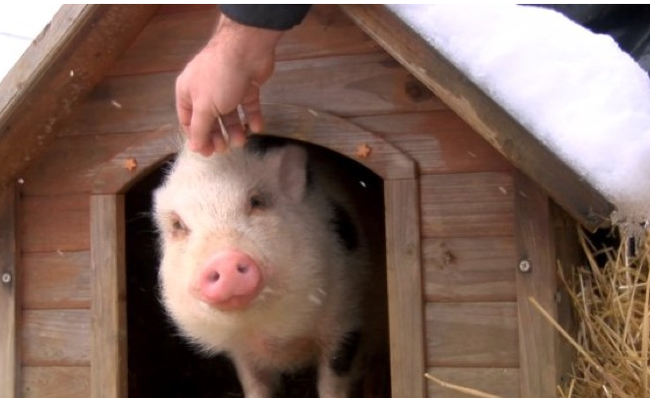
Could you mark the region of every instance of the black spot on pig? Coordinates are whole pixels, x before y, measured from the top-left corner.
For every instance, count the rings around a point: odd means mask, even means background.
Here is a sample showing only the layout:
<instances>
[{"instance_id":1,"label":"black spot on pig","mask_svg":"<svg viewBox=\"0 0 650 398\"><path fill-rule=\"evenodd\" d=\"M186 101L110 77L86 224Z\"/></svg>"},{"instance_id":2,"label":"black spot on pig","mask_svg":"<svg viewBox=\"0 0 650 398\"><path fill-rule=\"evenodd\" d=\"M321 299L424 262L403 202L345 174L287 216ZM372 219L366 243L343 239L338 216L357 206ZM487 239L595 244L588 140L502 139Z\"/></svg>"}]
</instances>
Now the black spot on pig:
<instances>
[{"instance_id":1,"label":"black spot on pig","mask_svg":"<svg viewBox=\"0 0 650 398\"><path fill-rule=\"evenodd\" d=\"M358 331L353 331L345 334L342 338L337 349L334 354L329 363L330 367L335 374L340 377L344 376L349 373L360 345L361 339L361 333Z\"/></svg>"},{"instance_id":2,"label":"black spot on pig","mask_svg":"<svg viewBox=\"0 0 650 398\"><path fill-rule=\"evenodd\" d=\"M280 137L265 135L254 135L249 137L245 146L246 150L251 153L261 157L271 150L276 148L280 148L285 146L289 143L287 139Z\"/></svg>"},{"instance_id":3,"label":"black spot on pig","mask_svg":"<svg viewBox=\"0 0 650 398\"><path fill-rule=\"evenodd\" d=\"M332 205L334 213L330 222L340 241L348 252L353 252L359 247L359 239L357 230L348 211L340 204L333 202Z\"/></svg>"}]
</instances>

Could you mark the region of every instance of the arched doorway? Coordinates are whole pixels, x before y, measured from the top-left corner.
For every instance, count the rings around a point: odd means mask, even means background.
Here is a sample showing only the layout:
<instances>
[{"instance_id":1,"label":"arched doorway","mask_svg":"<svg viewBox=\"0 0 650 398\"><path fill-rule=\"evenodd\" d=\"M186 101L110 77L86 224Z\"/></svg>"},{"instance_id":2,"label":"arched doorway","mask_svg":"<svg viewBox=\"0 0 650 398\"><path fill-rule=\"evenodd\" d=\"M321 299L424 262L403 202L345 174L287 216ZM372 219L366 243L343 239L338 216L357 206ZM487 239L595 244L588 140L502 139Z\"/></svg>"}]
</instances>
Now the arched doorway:
<instances>
[{"instance_id":1,"label":"arched doorway","mask_svg":"<svg viewBox=\"0 0 650 398\"><path fill-rule=\"evenodd\" d=\"M385 140L342 119L301 107L285 105L268 105L264 108L268 126L266 133L299 140L325 147L361 164L383 180L383 199L385 230L385 247L390 335L391 377L393 397L408 395L408 390L423 388L424 382L421 376L424 370L419 220L417 179L414 162ZM93 322L95 333L93 348L92 378L94 386L101 385L115 392L106 396L127 396L127 364L125 292L126 280L125 243L128 235L124 222L124 195L138 180L144 183L143 187L156 182L146 177L155 166L171 155L173 147L160 144L161 152L154 155L142 148L131 148L122 156L127 159L131 153L148 152L148 165L112 193L94 196L91 200L91 233L93 267L106 267L107 271L94 285Z\"/></svg>"}]
</instances>

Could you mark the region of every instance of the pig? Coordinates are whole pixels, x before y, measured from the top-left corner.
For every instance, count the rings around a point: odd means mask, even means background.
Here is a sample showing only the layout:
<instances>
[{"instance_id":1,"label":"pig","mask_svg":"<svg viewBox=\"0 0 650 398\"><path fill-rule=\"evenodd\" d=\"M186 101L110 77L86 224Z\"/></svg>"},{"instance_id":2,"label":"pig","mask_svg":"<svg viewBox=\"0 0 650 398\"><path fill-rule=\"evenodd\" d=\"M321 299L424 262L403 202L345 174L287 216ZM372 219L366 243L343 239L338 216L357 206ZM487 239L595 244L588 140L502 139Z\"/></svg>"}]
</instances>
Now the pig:
<instances>
[{"instance_id":1,"label":"pig","mask_svg":"<svg viewBox=\"0 0 650 398\"><path fill-rule=\"evenodd\" d=\"M276 392L281 374L316 365L318 397L323 398L347 398L360 377L360 361L368 341L367 314L362 310L369 305L368 283L372 259L357 207L350 195L360 186L358 181L342 183L343 178L330 170L323 155L316 155L313 149L279 137L256 135L249 138L245 146L207 157L182 149L160 187L154 193L154 218L160 237L160 257L159 280L163 306L183 336L201 350L209 354L226 354L233 362L246 398L269 398Z\"/></svg>"}]
</instances>

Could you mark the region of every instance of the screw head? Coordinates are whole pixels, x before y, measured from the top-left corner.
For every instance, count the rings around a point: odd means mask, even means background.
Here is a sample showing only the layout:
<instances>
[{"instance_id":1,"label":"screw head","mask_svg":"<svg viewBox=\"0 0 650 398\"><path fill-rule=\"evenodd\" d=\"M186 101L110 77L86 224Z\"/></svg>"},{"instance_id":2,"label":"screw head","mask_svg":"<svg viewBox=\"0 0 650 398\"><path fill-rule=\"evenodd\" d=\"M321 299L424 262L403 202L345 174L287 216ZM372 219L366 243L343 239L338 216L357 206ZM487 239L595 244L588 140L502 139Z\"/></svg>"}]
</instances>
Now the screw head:
<instances>
[{"instance_id":1,"label":"screw head","mask_svg":"<svg viewBox=\"0 0 650 398\"><path fill-rule=\"evenodd\" d=\"M532 267L531 263L527 260L521 260L518 267L520 271L520 272L525 273L530 272L532 268Z\"/></svg>"},{"instance_id":2,"label":"screw head","mask_svg":"<svg viewBox=\"0 0 650 398\"><path fill-rule=\"evenodd\" d=\"M2 274L1 279L2 283L9 284L12 280L12 275L8 272L6 272Z\"/></svg>"}]
</instances>

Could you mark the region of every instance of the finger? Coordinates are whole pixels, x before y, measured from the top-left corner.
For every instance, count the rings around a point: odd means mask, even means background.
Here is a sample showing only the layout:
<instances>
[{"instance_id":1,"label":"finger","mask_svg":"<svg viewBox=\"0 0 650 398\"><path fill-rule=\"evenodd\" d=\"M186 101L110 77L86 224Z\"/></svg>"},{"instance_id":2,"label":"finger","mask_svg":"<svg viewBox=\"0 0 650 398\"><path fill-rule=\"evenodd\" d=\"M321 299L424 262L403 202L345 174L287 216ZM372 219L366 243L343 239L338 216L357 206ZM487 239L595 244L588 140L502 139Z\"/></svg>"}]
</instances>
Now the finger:
<instances>
[{"instance_id":1,"label":"finger","mask_svg":"<svg viewBox=\"0 0 650 398\"><path fill-rule=\"evenodd\" d=\"M246 134L237 110L236 110L221 117L222 124L226 131L228 136L228 145L235 147L240 147L244 145L246 141Z\"/></svg>"},{"instance_id":2,"label":"finger","mask_svg":"<svg viewBox=\"0 0 650 398\"><path fill-rule=\"evenodd\" d=\"M190 126L192 115L192 105L191 100L189 100L182 95L177 92L176 103L176 110L178 119L182 129L187 136L189 136L190 130Z\"/></svg>"},{"instance_id":3,"label":"finger","mask_svg":"<svg viewBox=\"0 0 650 398\"><path fill-rule=\"evenodd\" d=\"M218 148L225 148L225 141L219 125L212 112L204 111L200 111L195 108L191 117L190 132L190 149L205 156L209 156Z\"/></svg>"},{"instance_id":4,"label":"finger","mask_svg":"<svg viewBox=\"0 0 650 398\"><path fill-rule=\"evenodd\" d=\"M254 85L250 87L250 88L247 94L244 98L241 106L250 130L256 133L263 131L264 126L259 97L259 87Z\"/></svg>"}]
</instances>

